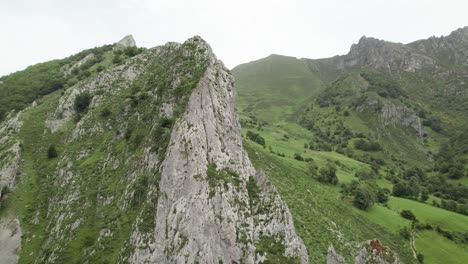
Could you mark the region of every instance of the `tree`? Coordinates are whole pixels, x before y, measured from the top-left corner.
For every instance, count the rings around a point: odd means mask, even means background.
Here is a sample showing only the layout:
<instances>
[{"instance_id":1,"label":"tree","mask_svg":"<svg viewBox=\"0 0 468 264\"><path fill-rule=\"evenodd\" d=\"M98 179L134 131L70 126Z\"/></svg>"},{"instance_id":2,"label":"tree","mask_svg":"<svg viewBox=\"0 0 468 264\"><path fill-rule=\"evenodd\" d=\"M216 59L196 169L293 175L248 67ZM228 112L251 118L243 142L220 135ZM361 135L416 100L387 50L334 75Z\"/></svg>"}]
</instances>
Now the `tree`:
<instances>
[{"instance_id":1,"label":"tree","mask_svg":"<svg viewBox=\"0 0 468 264\"><path fill-rule=\"evenodd\" d=\"M329 163L326 166L321 168L319 172L318 178L317 178L320 182L330 184L336 185L338 183L338 179L336 175L336 170L337 170L335 166Z\"/></svg>"},{"instance_id":2,"label":"tree","mask_svg":"<svg viewBox=\"0 0 468 264\"><path fill-rule=\"evenodd\" d=\"M399 197L403 197L408 196L411 194L411 190L409 190L408 186L405 182L401 182L401 181L397 183L393 186L393 192L392 192L394 196Z\"/></svg>"},{"instance_id":3,"label":"tree","mask_svg":"<svg viewBox=\"0 0 468 264\"><path fill-rule=\"evenodd\" d=\"M389 196L390 190L386 188L379 188L376 194L378 202L383 204L387 202L389 200Z\"/></svg>"},{"instance_id":4,"label":"tree","mask_svg":"<svg viewBox=\"0 0 468 264\"><path fill-rule=\"evenodd\" d=\"M84 112L88 107L92 99L92 97L89 93L85 92L76 96L74 103L74 107L77 112L80 113Z\"/></svg>"},{"instance_id":5,"label":"tree","mask_svg":"<svg viewBox=\"0 0 468 264\"><path fill-rule=\"evenodd\" d=\"M427 189L424 188L421 192L421 201L425 202L426 201L427 201L429 197L429 193Z\"/></svg>"},{"instance_id":6,"label":"tree","mask_svg":"<svg viewBox=\"0 0 468 264\"><path fill-rule=\"evenodd\" d=\"M363 180L367 180L376 178L376 176L375 172L372 171L364 168L359 170L355 173L355 175L356 177Z\"/></svg>"},{"instance_id":7,"label":"tree","mask_svg":"<svg viewBox=\"0 0 468 264\"><path fill-rule=\"evenodd\" d=\"M355 191L355 197L354 202L353 202L356 207L362 210L366 210L370 208L373 205L374 201L373 192L369 189L367 185L361 184L360 184Z\"/></svg>"}]
</instances>

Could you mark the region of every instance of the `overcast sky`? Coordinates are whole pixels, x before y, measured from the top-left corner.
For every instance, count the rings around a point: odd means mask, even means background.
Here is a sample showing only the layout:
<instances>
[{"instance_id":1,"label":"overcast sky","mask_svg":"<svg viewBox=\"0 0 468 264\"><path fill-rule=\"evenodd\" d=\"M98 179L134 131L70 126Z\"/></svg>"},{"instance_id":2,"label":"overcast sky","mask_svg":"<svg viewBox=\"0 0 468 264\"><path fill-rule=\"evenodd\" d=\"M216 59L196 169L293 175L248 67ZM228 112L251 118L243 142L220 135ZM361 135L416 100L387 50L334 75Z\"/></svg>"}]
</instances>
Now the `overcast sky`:
<instances>
[{"instance_id":1,"label":"overcast sky","mask_svg":"<svg viewBox=\"0 0 468 264\"><path fill-rule=\"evenodd\" d=\"M258 59L273 53L298 57L318 58L347 53L351 44L356 43L362 35L370 36L391 41L405 43L432 36L446 35L459 27L468 26L468 0L446 0L442 1L424 0L296 0L263 0L259 1L251 0L191 0L27 0L0 0L0 32L2 36L0 43L0 76L22 69L32 64L58 58L62 58L88 48L116 42L128 34L133 34L138 46L152 47L171 41L181 42L194 35L199 35L209 42L217 56L230 68L242 63Z\"/></svg>"}]
</instances>

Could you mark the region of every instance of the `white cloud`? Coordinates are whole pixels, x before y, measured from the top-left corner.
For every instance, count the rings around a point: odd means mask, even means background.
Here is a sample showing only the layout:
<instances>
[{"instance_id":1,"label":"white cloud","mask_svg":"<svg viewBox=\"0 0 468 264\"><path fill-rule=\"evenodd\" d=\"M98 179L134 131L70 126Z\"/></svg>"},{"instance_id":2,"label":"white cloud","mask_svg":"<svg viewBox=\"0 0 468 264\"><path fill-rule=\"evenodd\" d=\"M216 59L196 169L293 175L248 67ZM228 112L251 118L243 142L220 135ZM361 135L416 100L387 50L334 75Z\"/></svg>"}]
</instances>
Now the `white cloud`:
<instances>
[{"instance_id":1,"label":"white cloud","mask_svg":"<svg viewBox=\"0 0 468 264\"><path fill-rule=\"evenodd\" d=\"M235 1L209 0L188 1L176 0L92 0L70 1L48 0L36 1L30 0L0 1L0 21L3 37L0 43L0 75L23 69L28 65L57 58L62 58L87 48L115 42L127 34L133 34L139 45L149 47L163 44L169 41L182 41L194 35L200 35L211 44L216 54L230 67L266 56L272 53L311 58L325 57L346 53L350 45L358 40L360 36L365 35L392 41L405 43L434 35L445 35L459 27L468 26L468 18L465 13L468 8L468 2L461 0L434 1L428 0L405 1L401 0L386 1L382 0L341 0L315 1L307 0L285 1L272 0L268 1L240 0Z\"/></svg>"}]
</instances>

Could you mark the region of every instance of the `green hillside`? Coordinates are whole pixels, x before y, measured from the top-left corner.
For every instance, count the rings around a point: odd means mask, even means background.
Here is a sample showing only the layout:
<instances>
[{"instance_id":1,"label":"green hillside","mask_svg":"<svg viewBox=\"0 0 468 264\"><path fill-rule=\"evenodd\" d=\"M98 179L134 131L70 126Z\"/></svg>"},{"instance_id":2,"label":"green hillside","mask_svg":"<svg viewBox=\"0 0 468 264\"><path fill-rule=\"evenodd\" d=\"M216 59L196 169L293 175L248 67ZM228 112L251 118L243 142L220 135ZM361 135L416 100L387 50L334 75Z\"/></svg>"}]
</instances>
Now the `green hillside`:
<instances>
[{"instance_id":1,"label":"green hillside","mask_svg":"<svg viewBox=\"0 0 468 264\"><path fill-rule=\"evenodd\" d=\"M324 253L331 242L349 262L356 253L343 242L358 243L368 239L378 238L397 252L406 263L423 259L425 263L463 263L468 241L468 177L466 133L467 121L466 97L454 95L455 91L465 91L463 78L449 81L465 70L464 65L446 75L444 68L433 69L429 67L414 71L404 71L397 68L389 73L375 65L340 69L334 68L340 57L318 61L273 55L260 60L237 66L233 71L238 87L237 107L250 156L256 165L267 172L290 207L299 233L306 243L312 263L324 261ZM414 215L416 220L410 220L399 215L407 209ZM326 176L330 168L334 168L338 183ZM321 237L310 230L321 228ZM405 46L392 45L401 49L413 50ZM346 239L331 238L338 233ZM433 79L437 71L441 78Z\"/></svg>"},{"instance_id":2,"label":"green hillside","mask_svg":"<svg viewBox=\"0 0 468 264\"><path fill-rule=\"evenodd\" d=\"M324 87L323 82L309 70L302 60L296 58L277 55L270 55L270 56L260 60L238 66L232 70L236 80L237 90L239 95L237 99L237 108L243 113L255 115L256 118L262 122L275 123L286 119L300 109L308 104L311 97L319 93Z\"/></svg>"}]
</instances>

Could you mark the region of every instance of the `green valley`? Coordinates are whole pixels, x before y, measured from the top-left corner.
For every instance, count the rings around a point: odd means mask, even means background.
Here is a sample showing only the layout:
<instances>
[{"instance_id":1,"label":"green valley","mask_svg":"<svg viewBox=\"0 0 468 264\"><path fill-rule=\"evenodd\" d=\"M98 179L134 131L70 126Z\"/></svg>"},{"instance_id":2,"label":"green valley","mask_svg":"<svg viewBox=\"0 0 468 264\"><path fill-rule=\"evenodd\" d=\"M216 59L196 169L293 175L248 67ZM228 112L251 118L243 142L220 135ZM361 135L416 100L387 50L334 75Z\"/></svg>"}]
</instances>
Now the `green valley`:
<instances>
[{"instance_id":1,"label":"green valley","mask_svg":"<svg viewBox=\"0 0 468 264\"><path fill-rule=\"evenodd\" d=\"M245 144L255 165L268 173L290 207L299 232L309 250L311 263L323 262L327 247L331 244L349 261L357 254L351 245L376 238L399 253L403 262L446 263L463 263L468 245L468 165L468 161L466 90L461 73L468 69L464 63L454 61L448 66L438 57L423 51L415 44L402 45L363 37L349 54L328 59L312 60L276 55L238 66L232 70L238 85L237 109L241 120ZM330 166L336 170L337 184L324 182L322 175ZM460 32L467 35L468 29L464 28L438 40L450 42L459 37ZM397 64L398 59L402 61L409 58L420 61L418 65ZM400 213L407 210L414 214L415 220L405 219ZM263 145L249 137L248 133L262 139ZM313 228L324 230L320 236L314 236ZM444 52L456 52L447 47ZM452 92L447 92L449 86Z\"/></svg>"}]
</instances>

